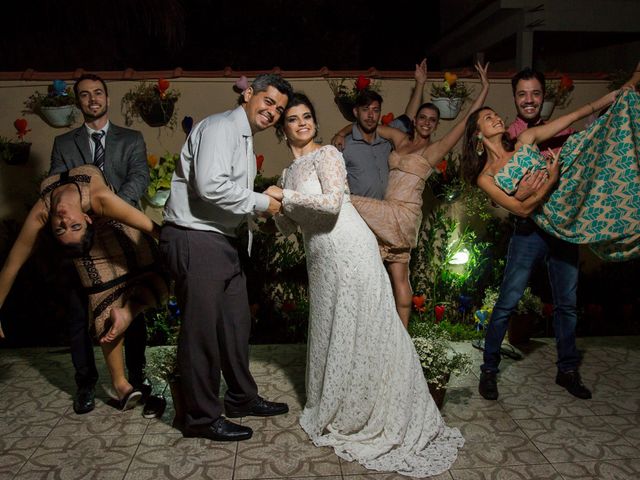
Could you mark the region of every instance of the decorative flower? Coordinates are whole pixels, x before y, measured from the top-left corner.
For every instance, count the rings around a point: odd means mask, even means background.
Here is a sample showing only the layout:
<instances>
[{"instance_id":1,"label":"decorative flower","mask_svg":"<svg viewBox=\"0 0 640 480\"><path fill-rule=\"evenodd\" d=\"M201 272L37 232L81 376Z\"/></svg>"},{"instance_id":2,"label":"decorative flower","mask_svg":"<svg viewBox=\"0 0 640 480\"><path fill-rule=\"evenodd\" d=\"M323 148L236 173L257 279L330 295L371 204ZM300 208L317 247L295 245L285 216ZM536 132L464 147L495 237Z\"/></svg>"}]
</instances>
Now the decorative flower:
<instances>
[{"instance_id":1,"label":"decorative flower","mask_svg":"<svg viewBox=\"0 0 640 480\"><path fill-rule=\"evenodd\" d=\"M449 153L443 160L436 165L434 173L430 175L427 181L435 197L447 202L451 202L457 199L462 191L463 187L463 182L459 173L460 155L456 153Z\"/></svg>"},{"instance_id":2,"label":"decorative flower","mask_svg":"<svg viewBox=\"0 0 640 480\"><path fill-rule=\"evenodd\" d=\"M296 310L296 302L292 300L285 300L282 305L282 311L286 313L288 313L292 312Z\"/></svg>"},{"instance_id":3,"label":"decorative flower","mask_svg":"<svg viewBox=\"0 0 640 480\"><path fill-rule=\"evenodd\" d=\"M166 97L166 92L170 85L169 81L163 78L159 79L157 84L156 87L159 93L160 97L163 101Z\"/></svg>"},{"instance_id":4,"label":"decorative flower","mask_svg":"<svg viewBox=\"0 0 640 480\"><path fill-rule=\"evenodd\" d=\"M148 154L147 159L147 163L150 168L154 168L157 166L159 159L158 157L152 154Z\"/></svg>"},{"instance_id":5,"label":"decorative flower","mask_svg":"<svg viewBox=\"0 0 640 480\"><path fill-rule=\"evenodd\" d=\"M263 163L264 161L264 157L262 154L258 154L257 156L256 154L256 161L257 171L260 172L261 172Z\"/></svg>"},{"instance_id":6,"label":"decorative flower","mask_svg":"<svg viewBox=\"0 0 640 480\"><path fill-rule=\"evenodd\" d=\"M426 309L425 303L426 301L426 295L424 294L420 294L418 295L413 295L412 300L414 309L420 313L424 313Z\"/></svg>"},{"instance_id":7,"label":"decorative flower","mask_svg":"<svg viewBox=\"0 0 640 480\"><path fill-rule=\"evenodd\" d=\"M439 83L437 82L432 84L431 89L431 98L459 98L465 101L470 96L472 89L466 87L466 86L463 82L459 81L457 75L448 71L444 75L444 80Z\"/></svg>"},{"instance_id":8,"label":"decorative flower","mask_svg":"<svg viewBox=\"0 0 640 480\"><path fill-rule=\"evenodd\" d=\"M436 323L440 323L444 316L445 310L445 306L443 305L437 305L434 307L434 311L435 319Z\"/></svg>"},{"instance_id":9,"label":"decorative flower","mask_svg":"<svg viewBox=\"0 0 640 480\"><path fill-rule=\"evenodd\" d=\"M383 125L387 125L393 121L394 119L394 114L391 112L390 112L385 115L382 116L381 120Z\"/></svg>"},{"instance_id":10,"label":"decorative flower","mask_svg":"<svg viewBox=\"0 0 640 480\"><path fill-rule=\"evenodd\" d=\"M76 100L71 86L67 86L66 82L62 80L55 80L48 86L46 95L37 91L24 102L26 113L39 113L39 110L43 107L58 107L71 105L75 105Z\"/></svg>"},{"instance_id":11,"label":"decorative flower","mask_svg":"<svg viewBox=\"0 0 640 480\"><path fill-rule=\"evenodd\" d=\"M249 86L248 78L243 75L237 79L234 85L235 89L240 90L238 91L242 92L248 88Z\"/></svg>"},{"instance_id":12,"label":"decorative flower","mask_svg":"<svg viewBox=\"0 0 640 480\"><path fill-rule=\"evenodd\" d=\"M27 128L28 124L27 120L23 118L19 118L14 121L14 127L16 128L18 137L21 142L24 141L24 137L27 133L31 131L32 130Z\"/></svg>"},{"instance_id":13,"label":"decorative flower","mask_svg":"<svg viewBox=\"0 0 640 480\"><path fill-rule=\"evenodd\" d=\"M450 86L448 87L453 87L456 83L458 78L456 74L449 72L445 72L444 76L445 82Z\"/></svg>"},{"instance_id":14,"label":"decorative flower","mask_svg":"<svg viewBox=\"0 0 640 480\"><path fill-rule=\"evenodd\" d=\"M475 311L474 315L478 330L484 328L486 324L490 314L487 310L480 309Z\"/></svg>"},{"instance_id":15,"label":"decorative flower","mask_svg":"<svg viewBox=\"0 0 640 480\"><path fill-rule=\"evenodd\" d=\"M573 80L567 75L563 73L559 80L547 80L545 83L545 100L554 102L555 106L562 108L566 107L569 103L570 94L574 88Z\"/></svg>"},{"instance_id":16,"label":"decorative flower","mask_svg":"<svg viewBox=\"0 0 640 480\"><path fill-rule=\"evenodd\" d=\"M367 78L362 75L359 75L355 83L355 88L360 92L366 89L370 86L371 82L371 80Z\"/></svg>"}]
</instances>

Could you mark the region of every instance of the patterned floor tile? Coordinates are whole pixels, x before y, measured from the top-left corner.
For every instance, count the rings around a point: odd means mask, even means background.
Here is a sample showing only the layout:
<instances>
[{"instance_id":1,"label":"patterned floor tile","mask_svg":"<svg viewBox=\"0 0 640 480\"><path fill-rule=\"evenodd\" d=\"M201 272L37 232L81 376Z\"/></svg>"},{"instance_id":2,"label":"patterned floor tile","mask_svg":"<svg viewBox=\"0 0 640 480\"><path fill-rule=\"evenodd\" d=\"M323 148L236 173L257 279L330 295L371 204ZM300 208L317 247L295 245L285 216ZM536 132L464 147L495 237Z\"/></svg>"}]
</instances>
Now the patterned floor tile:
<instances>
[{"instance_id":1,"label":"patterned floor tile","mask_svg":"<svg viewBox=\"0 0 640 480\"><path fill-rule=\"evenodd\" d=\"M610 460L595 462L579 462L554 464L555 469L562 475L564 480L637 480L640 476L640 459L632 459Z\"/></svg>"},{"instance_id":2,"label":"patterned floor tile","mask_svg":"<svg viewBox=\"0 0 640 480\"><path fill-rule=\"evenodd\" d=\"M507 466L496 468L466 469L462 470L452 470L451 474L454 480L563 480L563 478L550 464L543 465L529 465Z\"/></svg>"},{"instance_id":3,"label":"patterned floor tile","mask_svg":"<svg viewBox=\"0 0 640 480\"><path fill-rule=\"evenodd\" d=\"M0 479L8 479L13 477L27 461L44 439L44 437L26 437L22 438L18 437L13 438L9 437L0 438Z\"/></svg>"},{"instance_id":4,"label":"patterned floor tile","mask_svg":"<svg viewBox=\"0 0 640 480\"><path fill-rule=\"evenodd\" d=\"M6 412L0 416L0 438L9 437L30 437L47 436L59 422L65 410L36 409L34 402L25 402L8 412Z\"/></svg>"},{"instance_id":5,"label":"patterned floor tile","mask_svg":"<svg viewBox=\"0 0 640 480\"><path fill-rule=\"evenodd\" d=\"M488 420L478 421L468 424L458 425L465 439L465 443L453 468L457 469L507 466L546 463L546 459L518 426L515 422L510 420Z\"/></svg>"},{"instance_id":6,"label":"patterned floor tile","mask_svg":"<svg viewBox=\"0 0 640 480\"><path fill-rule=\"evenodd\" d=\"M513 419L556 417L588 416L595 414L589 407L590 403L572 396L563 388L555 384L543 386L538 384L522 385L504 385L499 388L500 393L499 402Z\"/></svg>"},{"instance_id":7,"label":"patterned floor tile","mask_svg":"<svg viewBox=\"0 0 640 480\"><path fill-rule=\"evenodd\" d=\"M315 447L301 429L260 432L254 432L254 436L250 440L239 442L234 479L272 478L289 477L337 476L341 474L339 460L330 447Z\"/></svg>"},{"instance_id":8,"label":"patterned floor tile","mask_svg":"<svg viewBox=\"0 0 640 480\"><path fill-rule=\"evenodd\" d=\"M8 386L3 390L2 399L0 402L0 416L12 416L16 410L25 411L25 409L34 411L41 410L54 410L62 412L72 406L72 398L69 393L43 379L23 379Z\"/></svg>"},{"instance_id":9,"label":"patterned floor tile","mask_svg":"<svg viewBox=\"0 0 640 480\"><path fill-rule=\"evenodd\" d=\"M593 394L593 398L589 402L589 408L597 415L615 415L634 414L640 411L640 390L624 390L596 384Z\"/></svg>"},{"instance_id":10,"label":"patterned floor tile","mask_svg":"<svg viewBox=\"0 0 640 480\"><path fill-rule=\"evenodd\" d=\"M80 415L75 414L72 410L63 416L50 434L52 436L82 436L105 435L133 435L137 434L142 435L148 427L149 420L142 417L139 409L135 409L124 412L119 412L109 415L103 415L91 413Z\"/></svg>"},{"instance_id":11,"label":"patterned floor tile","mask_svg":"<svg viewBox=\"0 0 640 480\"><path fill-rule=\"evenodd\" d=\"M476 421L495 420L507 420L510 418L500 402L486 400L477 393L477 384L473 390L469 389L448 389L445 398L445 402L441 410L441 413L446 422L456 426L468 423L475 423Z\"/></svg>"},{"instance_id":12,"label":"patterned floor tile","mask_svg":"<svg viewBox=\"0 0 640 480\"><path fill-rule=\"evenodd\" d=\"M635 415L605 416L600 417L613 428L618 433L619 433L633 445L640 445L640 414Z\"/></svg>"},{"instance_id":13,"label":"patterned floor tile","mask_svg":"<svg viewBox=\"0 0 640 480\"><path fill-rule=\"evenodd\" d=\"M341 458L339 458L343 476L345 480L406 480L412 477L404 476L394 472L380 472L367 469L357 462L349 462ZM430 480L451 480L451 476L449 472L445 472L439 475L427 477Z\"/></svg>"},{"instance_id":14,"label":"patterned floor tile","mask_svg":"<svg viewBox=\"0 0 640 480\"><path fill-rule=\"evenodd\" d=\"M128 467L141 439L141 435L126 435L124 436L57 437L49 437L40 445L15 478L21 480L57 479L62 480L82 480L90 478L96 478L107 480L121 480L125 475Z\"/></svg>"},{"instance_id":15,"label":"patterned floor tile","mask_svg":"<svg viewBox=\"0 0 640 480\"><path fill-rule=\"evenodd\" d=\"M301 411L299 410L290 410L287 414L269 417L243 417L241 421L242 425L250 426L255 431L260 431L283 430L300 428L298 423Z\"/></svg>"},{"instance_id":16,"label":"patterned floor tile","mask_svg":"<svg viewBox=\"0 0 640 480\"><path fill-rule=\"evenodd\" d=\"M140 444L126 475L125 480L160 480L187 479L198 480L202 479L213 480L232 479L233 473L237 443L213 442L209 440L192 438L187 439L179 435L164 435L146 435Z\"/></svg>"},{"instance_id":17,"label":"patterned floor tile","mask_svg":"<svg viewBox=\"0 0 640 480\"><path fill-rule=\"evenodd\" d=\"M550 463L572 462L626 458L640 458L640 450L634 447L619 433L600 417L591 416L589 417L555 418L517 420L518 424L547 459Z\"/></svg>"}]
</instances>

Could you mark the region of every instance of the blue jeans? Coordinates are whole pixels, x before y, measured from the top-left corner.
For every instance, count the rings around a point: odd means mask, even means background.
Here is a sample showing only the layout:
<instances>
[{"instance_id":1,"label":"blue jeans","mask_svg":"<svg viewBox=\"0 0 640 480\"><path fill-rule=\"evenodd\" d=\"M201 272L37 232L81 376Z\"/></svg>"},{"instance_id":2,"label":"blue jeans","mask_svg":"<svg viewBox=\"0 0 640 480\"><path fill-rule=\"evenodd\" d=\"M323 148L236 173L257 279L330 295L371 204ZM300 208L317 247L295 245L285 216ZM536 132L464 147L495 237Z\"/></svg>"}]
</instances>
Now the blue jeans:
<instances>
[{"instance_id":1,"label":"blue jeans","mask_svg":"<svg viewBox=\"0 0 640 480\"><path fill-rule=\"evenodd\" d=\"M511 239L508 250L507 262L498 299L494 307L485 336L484 363L481 367L482 371L497 372L500 361L500 347L508 327L508 321L527 285L532 269L538 261L544 260L547 266L554 304L553 319L558 359L556 363L558 370L565 372L578 369L579 355L576 347L575 332L577 317L576 310L578 274L578 246L551 236L539 229L531 220L518 218L514 234Z\"/></svg>"}]
</instances>

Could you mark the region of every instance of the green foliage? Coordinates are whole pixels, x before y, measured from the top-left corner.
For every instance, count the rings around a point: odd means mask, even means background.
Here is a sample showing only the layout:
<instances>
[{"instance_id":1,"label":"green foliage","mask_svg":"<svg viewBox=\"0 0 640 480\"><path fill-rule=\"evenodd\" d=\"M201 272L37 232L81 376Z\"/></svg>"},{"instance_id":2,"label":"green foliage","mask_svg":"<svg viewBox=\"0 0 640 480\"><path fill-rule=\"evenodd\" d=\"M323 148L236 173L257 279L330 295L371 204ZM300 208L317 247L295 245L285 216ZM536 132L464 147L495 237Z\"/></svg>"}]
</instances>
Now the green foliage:
<instances>
[{"instance_id":1,"label":"green foliage","mask_svg":"<svg viewBox=\"0 0 640 480\"><path fill-rule=\"evenodd\" d=\"M28 98L24 103L25 107L25 112L30 113L38 113L42 107L58 107L72 105L76 105L76 101L72 87L67 87L64 95L57 95L51 92L44 94L40 92L36 92L30 96Z\"/></svg>"},{"instance_id":2,"label":"green foliage","mask_svg":"<svg viewBox=\"0 0 640 480\"><path fill-rule=\"evenodd\" d=\"M124 94L121 100L121 109L126 125L131 126L135 118L141 119L145 116L149 115L158 104L163 111L173 108L173 106L180 96L180 92L174 89L170 89L163 92L160 91L157 83L147 82L141 82ZM174 110L166 127L173 129L177 123L177 116Z\"/></svg>"},{"instance_id":3,"label":"green foliage","mask_svg":"<svg viewBox=\"0 0 640 480\"><path fill-rule=\"evenodd\" d=\"M446 80L442 81L444 82L436 83L431 84L431 93L430 91L431 98L459 98L465 101L469 98L473 90L472 88L468 88L462 81L455 81L451 84Z\"/></svg>"},{"instance_id":4,"label":"green foliage","mask_svg":"<svg viewBox=\"0 0 640 480\"><path fill-rule=\"evenodd\" d=\"M147 195L152 198L158 190L171 188L171 180L176 164L180 158L179 154L169 154L167 153L158 160L155 156L149 155L148 159L150 178L150 182L147 191Z\"/></svg>"},{"instance_id":5,"label":"green foliage","mask_svg":"<svg viewBox=\"0 0 640 480\"><path fill-rule=\"evenodd\" d=\"M483 338L483 333L478 331L472 324L460 323L452 323L446 320L436 323L425 319L421 319L419 315L413 313L411 317L408 329L409 334L413 337L418 336L424 336L426 331L435 330L449 336L452 341L458 342L461 341L467 341L479 338Z\"/></svg>"},{"instance_id":6,"label":"green foliage","mask_svg":"<svg viewBox=\"0 0 640 480\"><path fill-rule=\"evenodd\" d=\"M422 367L427 382L432 384L438 388L445 388L451 375L461 375L469 372L472 364L470 355L456 352L451 346L451 337L447 331L439 328L430 322L422 322L419 335L412 334L412 339Z\"/></svg>"},{"instance_id":7,"label":"green foliage","mask_svg":"<svg viewBox=\"0 0 640 480\"><path fill-rule=\"evenodd\" d=\"M177 347L173 345L168 346L161 346L152 348L147 350L146 355L145 373L153 380L161 382L168 382L174 379L177 375Z\"/></svg>"},{"instance_id":8,"label":"green foliage","mask_svg":"<svg viewBox=\"0 0 640 480\"><path fill-rule=\"evenodd\" d=\"M515 312L518 314L523 314L530 313L541 317L543 313L543 302L537 295L533 294L530 287L527 287L517 305ZM483 302L482 309L490 313L493 309L498 299L499 293L498 288L492 287L488 287L485 291Z\"/></svg>"}]
</instances>

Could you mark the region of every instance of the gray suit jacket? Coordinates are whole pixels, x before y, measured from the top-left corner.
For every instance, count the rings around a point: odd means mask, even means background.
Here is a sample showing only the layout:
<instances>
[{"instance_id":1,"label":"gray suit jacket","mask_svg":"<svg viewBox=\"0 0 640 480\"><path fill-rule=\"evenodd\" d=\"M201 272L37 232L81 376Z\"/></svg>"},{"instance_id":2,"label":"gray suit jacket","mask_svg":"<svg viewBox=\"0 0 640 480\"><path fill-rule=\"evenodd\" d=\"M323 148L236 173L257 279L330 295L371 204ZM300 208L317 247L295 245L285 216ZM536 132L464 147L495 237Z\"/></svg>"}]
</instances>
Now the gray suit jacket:
<instances>
[{"instance_id":1,"label":"gray suit jacket","mask_svg":"<svg viewBox=\"0 0 640 480\"><path fill-rule=\"evenodd\" d=\"M105 153L104 174L107 181L114 189L117 195L133 205L137 204L149 184L149 171L147 161L146 148L142 134L138 131L125 128L110 123L105 142ZM89 142L90 140L86 127L82 126L55 138L51 159L50 175L57 174L75 167L93 163Z\"/></svg>"}]
</instances>

